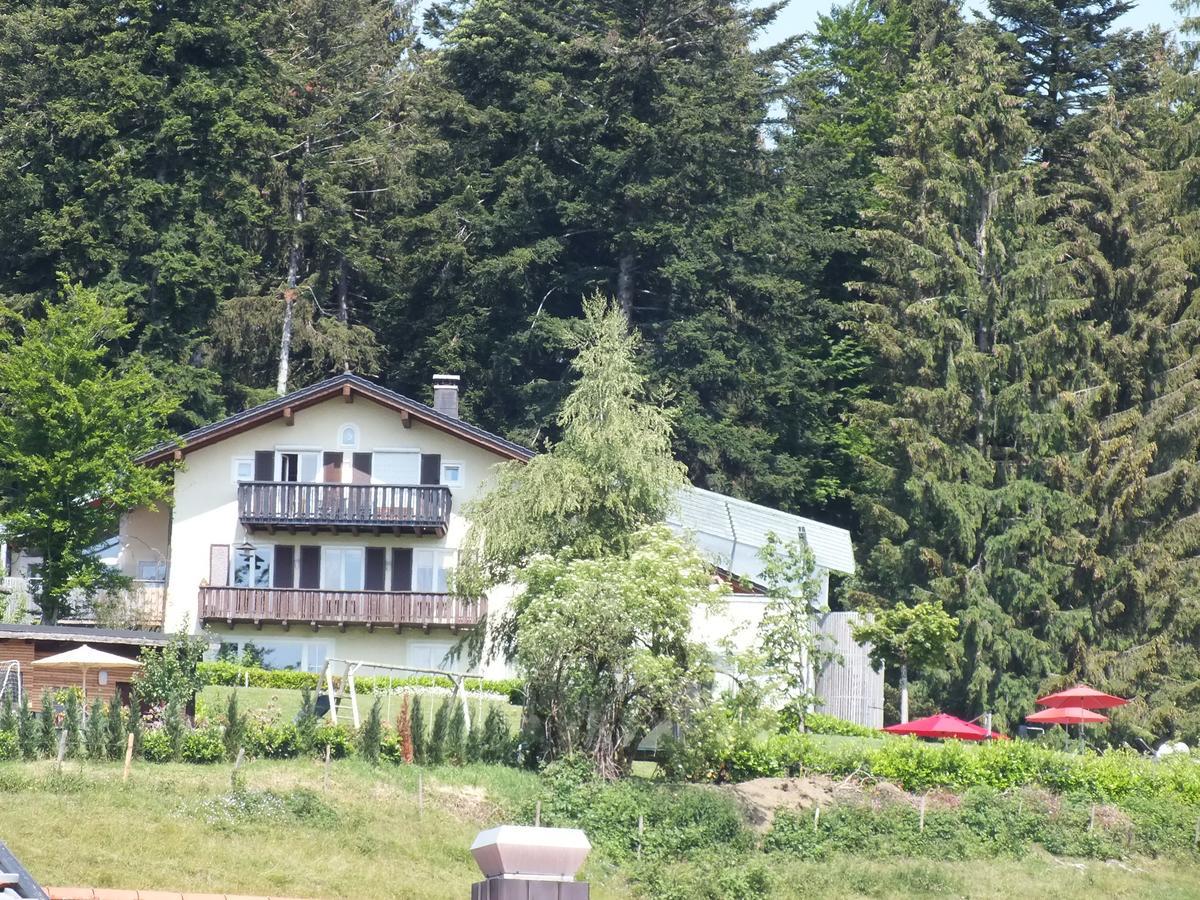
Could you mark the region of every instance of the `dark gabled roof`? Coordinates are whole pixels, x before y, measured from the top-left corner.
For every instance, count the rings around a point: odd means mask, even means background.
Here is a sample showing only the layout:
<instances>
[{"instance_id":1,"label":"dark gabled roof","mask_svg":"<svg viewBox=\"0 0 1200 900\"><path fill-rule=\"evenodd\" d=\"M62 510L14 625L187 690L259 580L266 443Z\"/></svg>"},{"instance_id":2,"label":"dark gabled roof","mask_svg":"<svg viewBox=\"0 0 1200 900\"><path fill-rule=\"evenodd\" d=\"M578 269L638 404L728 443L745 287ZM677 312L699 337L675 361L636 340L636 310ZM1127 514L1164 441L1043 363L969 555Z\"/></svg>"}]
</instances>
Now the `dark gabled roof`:
<instances>
[{"instance_id":1,"label":"dark gabled roof","mask_svg":"<svg viewBox=\"0 0 1200 900\"><path fill-rule=\"evenodd\" d=\"M175 441L163 443L140 456L138 462L153 463L164 461L178 449L184 453L206 446L279 417L286 408L296 411L344 394L366 398L398 412L404 412L423 423L500 455L519 460L528 460L535 454L532 450L456 418L443 414L424 404L378 385L358 375L347 373L333 377L238 413L220 421L194 430L181 436Z\"/></svg>"},{"instance_id":2,"label":"dark gabled roof","mask_svg":"<svg viewBox=\"0 0 1200 900\"><path fill-rule=\"evenodd\" d=\"M30 625L5 623L0 625L0 640L10 639L56 641L96 644L116 644L142 646L165 646L171 638L161 632L98 628L83 626L48 625L40 624Z\"/></svg>"}]
</instances>

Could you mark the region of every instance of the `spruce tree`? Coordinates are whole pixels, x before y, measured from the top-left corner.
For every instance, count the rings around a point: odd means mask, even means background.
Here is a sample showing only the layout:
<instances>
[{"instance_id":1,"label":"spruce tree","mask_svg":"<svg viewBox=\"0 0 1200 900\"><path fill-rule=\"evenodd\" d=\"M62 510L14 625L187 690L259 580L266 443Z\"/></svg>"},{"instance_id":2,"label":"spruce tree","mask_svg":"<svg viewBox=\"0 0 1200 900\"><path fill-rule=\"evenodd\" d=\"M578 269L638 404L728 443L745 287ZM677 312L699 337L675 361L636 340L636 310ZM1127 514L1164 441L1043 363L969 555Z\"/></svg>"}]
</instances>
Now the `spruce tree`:
<instances>
[{"instance_id":1,"label":"spruce tree","mask_svg":"<svg viewBox=\"0 0 1200 900\"><path fill-rule=\"evenodd\" d=\"M1042 679L1064 667L1063 644L1080 627L1080 612L1064 605L1087 511L1061 484L1062 455L1071 447L1069 414L1058 398L1076 386L1069 352L1075 340L1068 319L1078 310L1055 264L1053 237L1043 225L1027 154L1034 138L1016 98L1005 90L1013 74L982 35L949 52L936 52L919 62L899 109L900 128L889 157L882 160L877 212L864 235L874 275L862 285L861 338L872 357L873 394L858 406L858 424L873 442L858 498L865 550L854 599L870 608L937 600L961 621L960 638L940 674L940 701L963 711L995 711L1003 722L1014 721L1030 709Z\"/></svg>"},{"instance_id":2,"label":"spruce tree","mask_svg":"<svg viewBox=\"0 0 1200 900\"><path fill-rule=\"evenodd\" d=\"M0 731L16 732L17 724L17 719L13 704L11 693L6 692L0 700Z\"/></svg>"},{"instance_id":3,"label":"spruce tree","mask_svg":"<svg viewBox=\"0 0 1200 900\"><path fill-rule=\"evenodd\" d=\"M453 704L444 698L439 704L435 713L429 738L426 756L429 764L439 765L448 761L452 755L448 742L450 728L451 708Z\"/></svg>"},{"instance_id":4,"label":"spruce tree","mask_svg":"<svg viewBox=\"0 0 1200 900\"><path fill-rule=\"evenodd\" d=\"M431 368L464 375L463 411L474 420L530 442L554 432L554 417L569 387L564 364L584 299L598 291L612 298L644 339L654 385L670 389L681 418L674 445L700 484L792 505L818 501L837 489L838 425L823 388L837 379L825 339L835 314L778 257L802 254L785 224L771 161L761 136L782 48L751 49L775 10L751 10L735 0L701 0L685 9L668 1L599 3L594 0L485 0L443 6L460 14L443 22L436 71L443 83L436 123L445 151L431 155L426 185L432 200L398 226L410 241L404 288L376 304L376 325L390 348L387 369L408 390L424 389Z\"/></svg>"},{"instance_id":5,"label":"spruce tree","mask_svg":"<svg viewBox=\"0 0 1200 900\"><path fill-rule=\"evenodd\" d=\"M1123 48L1133 51L1127 39L1112 32L1113 24L1136 5L1129 0L989 0L988 6L1007 39L1005 45L1020 62L1023 86L1030 122L1038 136L1043 159L1056 164L1065 156L1073 156L1090 128L1089 113L1118 76Z\"/></svg>"},{"instance_id":6,"label":"spruce tree","mask_svg":"<svg viewBox=\"0 0 1200 900\"><path fill-rule=\"evenodd\" d=\"M117 760L123 759L126 751L127 733L126 719L123 713L119 697L113 696L108 703L105 730L105 740L106 752L109 758Z\"/></svg>"},{"instance_id":7,"label":"spruce tree","mask_svg":"<svg viewBox=\"0 0 1200 900\"><path fill-rule=\"evenodd\" d=\"M411 726L413 758L417 763L422 764L426 763L428 746L424 715L420 695L414 695L411 710Z\"/></svg>"},{"instance_id":8,"label":"spruce tree","mask_svg":"<svg viewBox=\"0 0 1200 900\"><path fill-rule=\"evenodd\" d=\"M32 759L36 758L38 750L39 732L37 719L31 708L27 694L23 694L17 716L17 741L22 756L26 759Z\"/></svg>"},{"instance_id":9,"label":"spruce tree","mask_svg":"<svg viewBox=\"0 0 1200 900\"><path fill-rule=\"evenodd\" d=\"M1191 713L1176 685L1200 672L1196 639L1200 634L1200 599L1191 572L1200 548L1200 533L1192 523L1198 510L1200 475L1195 465L1200 445L1200 328L1191 281L1192 238L1180 227L1168 177L1156 170L1160 160L1144 128L1160 112L1148 103L1121 103L1112 95L1094 116L1094 127L1080 153L1081 180L1068 186L1061 214L1062 228L1070 237L1068 251L1090 304L1081 323L1090 339L1076 365L1090 380L1075 400L1089 423L1077 461L1074 491L1087 498L1095 514L1078 584L1091 612L1070 644L1069 668L1078 676L1148 700L1142 723L1152 734L1167 733Z\"/></svg>"},{"instance_id":10,"label":"spruce tree","mask_svg":"<svg viewBox=\"0 0 1200 900\"><path fill-rule=\"evenodd\" d=\"M227 700L223 738L227 757L231 760L236 759L238 752L244 747L246 727L246 718L239 712L237 694L236 689L230 691Z\"/></svg>"},{"instance_id":11,"label":"spruce tree","mask_svg":"<svg viewBox=\"0 0 1200 900\"><path fill-rule=\"evenodd\" d=\"M493 705L490 709L484 723L482 740L481 755L483 762L494 764L504 764L511 763L511 739L507 720L498 706Z\"/></svg>"},{"instance_id":12,"label":"spruce tree","mask_svg":"<svg viewBox=\"0 0 1200 900\"><path fill-rule=\"evenodd\" d=\"M358 749L361 756L374 766L379 763L383 731L381 705L381 700L376 698L358 736Z\"/></svg>"},{"instance_id":13,"label":"spruce tree","mask_svg":"<svg viewBox=\"0 0 1200 900\"><path fill-rule=\"evenodd\" d=\"M300 707L295 721L297 736L297 746L300 752L304 754L312 752L316 745L316 732L319 725L315 710L315 702L307 687L302 689Z\"/></svg>"},{"instance_id":14,"label":"spruce tree","mask_svg":"<svg viewBox=\"0 0 1200 900\"><path fill-rule=\"evenodd\" d=\"M64 726L66 733L66 754L72 758L81 755L82 747L81 695L72 687L66 693L64 704Z\"/></svg>"},{"instance_id":15,"label":"spruce tree","mask_svg":"<svg viewBox=\"0 0 1200 900\"><path fill-rule=\"evenodd\" d=\"M48 688L43 691L41 709L38 722L38 750L41 755L50 758L55 757L57 752L57 730L55 726L55 702L52 692Z\"/></svg>"},{"instance_id":16,"label":"spruce tree","mask_svg":"<svg viewBox=\"0 0 1200 900\"><path fill-rule=\"evenodd\" d=\"M456 765L462 765L466 760L466 725L463 707L459 697L452 697L446 702L450 707L446 731L444 757L446 761Z\"/></svg>"},{"instance_id":17,"label":"spruce tree","mask_svg":"<svg viewBox=\"0 0 1200 900\"><path fill-rule=\"evenodd\" d=\"M94 760L103 760L106 755L106 721L103 701L98 696L94 701L85 726L85 747L88 758Z\"/></svg>"}]
</instances>

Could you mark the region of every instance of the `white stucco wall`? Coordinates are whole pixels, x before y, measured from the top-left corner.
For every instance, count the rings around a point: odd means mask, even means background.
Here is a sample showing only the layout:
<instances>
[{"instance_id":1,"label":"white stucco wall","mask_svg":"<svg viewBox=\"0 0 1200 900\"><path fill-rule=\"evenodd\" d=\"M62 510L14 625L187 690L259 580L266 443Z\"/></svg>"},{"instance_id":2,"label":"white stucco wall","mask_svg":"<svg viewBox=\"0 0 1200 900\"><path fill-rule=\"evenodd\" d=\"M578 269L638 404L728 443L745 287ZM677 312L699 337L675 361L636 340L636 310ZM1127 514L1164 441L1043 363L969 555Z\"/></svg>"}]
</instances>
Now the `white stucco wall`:
<instances>
[{"instance_id":1,"label":"white stucco wall","mask_svg":"<svg viewBox=\"0 0 1200 900\"><path fill-rule=\"evenodd\" d=\"M118 568L122 574L134 578L138 577L139 563L145 562L165 567L169 565L170 551L170 528L171 508L165 501L153 507L138 507L122 516L119 533Z\"/></svg>"},{"instance_id":2,"label":"white stucco wall","mask_svg":"<svg viewBox=\"0 0 1200 900\"><path fill-rule=\"evenodd\" d=\"M359 395L351 404L336 397L296 412L293 425L287 425L282 417L186 454L182 466L174 475L173 505L169 513L135 510L123 517L121 534L124 550L122 570L135 575L137 560L152 556L169 541L168 597L165 630L197 629L198 588L209 579L210 549L213 544L239 545L245 541L264 547L278 544L433 549L456 552L467 529L462 510L492 476L492 468L505 458L417 421L406 429L397 413ZM446 536L297 533L259 531L248 536L238 520L235 458L251 458L259 450L341 451L349 465L352 452L407 450L441 454L442 462L463 464L462 486L451 487L452 513ZM340 632L323 626L317 636L341 648L334 655L347 655L348 650L377 657L379 662L407 662L410 635L378 630L372 635L361 628ZM345 425L356 426L358 438L356 447L341 446L338 440ZM439 639L451 640L449 629L432 629ZM239 626L235 633L239 636L253 626ZM504 593L499 592L495 602L504 603ZM296 629L283 638L296 639Z\"/></svg>"}]
</instances>

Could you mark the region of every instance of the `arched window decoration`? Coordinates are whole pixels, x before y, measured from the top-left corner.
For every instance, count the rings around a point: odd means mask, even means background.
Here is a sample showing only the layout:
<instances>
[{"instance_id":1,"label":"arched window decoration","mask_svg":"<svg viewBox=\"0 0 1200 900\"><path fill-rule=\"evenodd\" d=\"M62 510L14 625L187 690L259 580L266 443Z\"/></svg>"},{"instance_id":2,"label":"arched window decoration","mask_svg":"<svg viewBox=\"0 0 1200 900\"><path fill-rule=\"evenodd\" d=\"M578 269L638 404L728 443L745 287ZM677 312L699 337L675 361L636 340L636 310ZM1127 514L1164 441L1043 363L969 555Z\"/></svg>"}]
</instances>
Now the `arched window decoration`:
<instances>
[{"instance_id":1,"label":"arched window decoration","mask_svg":"<svg viewBox=\"0 0 1200 900\"><path fill-rule=\"evenodd\" d=\"M358 431L356 426L352 424L345 424L339 430L339 448L356 449L358 446Z\"/></svg>"}]
</instances>

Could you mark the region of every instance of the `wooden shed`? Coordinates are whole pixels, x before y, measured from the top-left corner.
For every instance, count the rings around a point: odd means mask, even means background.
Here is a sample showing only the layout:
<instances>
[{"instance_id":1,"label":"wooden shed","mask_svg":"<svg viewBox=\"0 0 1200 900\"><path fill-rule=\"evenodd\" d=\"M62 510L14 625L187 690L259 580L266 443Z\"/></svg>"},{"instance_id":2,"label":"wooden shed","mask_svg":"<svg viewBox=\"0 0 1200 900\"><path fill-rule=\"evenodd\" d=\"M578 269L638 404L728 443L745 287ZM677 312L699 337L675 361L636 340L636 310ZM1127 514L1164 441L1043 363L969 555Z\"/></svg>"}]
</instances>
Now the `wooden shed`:
<instances>
[{"instance_id":1,"label":"wooden shed","mask_svg":"<svg viewBox=\"0 0 1200 900\"><path fill-rule=\"evenodd\" d=\"M34 660L45 658L87 644L115 655L136 659L142 647L164 647L170 638L160 632L119 630L71 626L0 624L0 687L4 687L7 679L8 690L15 689L14 676L19 672L21 690L28 694L33 709L40 710L43 691L82 685L81 673L79 669L38 667L32 665ZM128 703L131 674L130 670L112 671L97 669L88 672L87 695L90 702L99 696L106 702L116 695Z\"/></svg>"}]
</instances>

